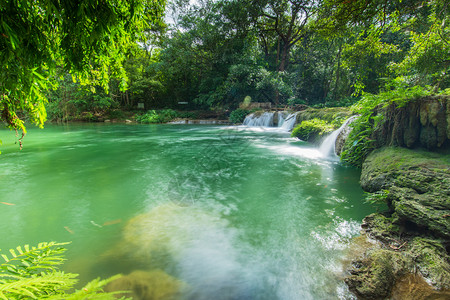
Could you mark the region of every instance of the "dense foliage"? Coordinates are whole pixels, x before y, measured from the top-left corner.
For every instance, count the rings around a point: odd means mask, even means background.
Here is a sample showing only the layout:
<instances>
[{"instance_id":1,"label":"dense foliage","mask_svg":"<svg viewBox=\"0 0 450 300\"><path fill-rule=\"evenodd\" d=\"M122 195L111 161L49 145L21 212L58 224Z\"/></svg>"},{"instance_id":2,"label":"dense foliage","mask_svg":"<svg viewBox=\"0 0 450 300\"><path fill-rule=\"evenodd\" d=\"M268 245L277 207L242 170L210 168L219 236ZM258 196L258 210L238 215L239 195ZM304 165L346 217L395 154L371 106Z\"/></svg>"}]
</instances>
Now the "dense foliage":
<instances>
[{"instance_id":1,"label":"dense foliage","mask_svg":"<svg viewBox=\"0 0 450 300\"><path fill-rule=\"evenodd\" d=\"M331 132L335 129L333 125L324 120L314 118L314 119L302 121L300 125L296 126L292 132L292 136L300 139L306 141L311 141L315 142L319 141L322 137Z\"/></svg>"},{"instance_id":2,"label":"dense foliage","mask_svg":"<svg viewBox=\"0 0 450 300\"><path fill-rule=\"evenodd\" d=\"M361 115L350 125L354 128L350 133L343 151L341 155L342 160L353 165L360 167L365 159L375 148L375 141L372 136L372 134L379 124L383 117L382 115L375 113L375 108L380 107L387 107L393 103L398 107L405 106L408 102L413 101L422 97L430 95L433 93L430 86L421 87L417 86L410 87L403 81L396 80L391 89L385 90L376 95L367 93L363 95L362 99L356 103L351 108L354 113Z\"/></svg>"},{"instance_id":3,"label":"dense foliage","mask_svg":"<svg viewBox=\"0 0 450 300\"><path fill-rule=\"evenodd\" d=\"M129 49L146 31L159 24L164 11L164 1L124 1L116 0L94 1L81 1L63 0L55 1L39 0L35 1L19 0L0 0L0 106L1 118L9 127L25 131L24 118L28 118L31 122L41 126L46 119L45 103L47 102L46 92L55 86L57 77L65 75L58 72L61 68L73 79L85 84L100 85L107 89L113 76L126 79L124 63ZM123 88L127 87L125 80L118 84Z\"/></svg>"},{"instance_id":4,"label":"dense foliage","mask_svg":"<svg viewBox=\"0 0 450 300\"><path fill-rule=\"evenodd\" d=\"M45 103L51 120L93 119L122 110L132 110L144 106L146 111L163 109L233 111L246 99L256 102L268 102L281 106L301 104L318 107L350 106L364 93L378 94L400 79L409 88L416 86L431 86L433 92L448 88L450 81L450 19L450 5L444 0L347 1L327 0L203 0L199 1L173 0L166 7L166 25L161 22L165 1L136 1L18 1L2 0L1 4L0 35L1 66L0 105L1 117L11 128L23 128L24 118L41 126L46 117Z\"/></svg>"}]
</instances>

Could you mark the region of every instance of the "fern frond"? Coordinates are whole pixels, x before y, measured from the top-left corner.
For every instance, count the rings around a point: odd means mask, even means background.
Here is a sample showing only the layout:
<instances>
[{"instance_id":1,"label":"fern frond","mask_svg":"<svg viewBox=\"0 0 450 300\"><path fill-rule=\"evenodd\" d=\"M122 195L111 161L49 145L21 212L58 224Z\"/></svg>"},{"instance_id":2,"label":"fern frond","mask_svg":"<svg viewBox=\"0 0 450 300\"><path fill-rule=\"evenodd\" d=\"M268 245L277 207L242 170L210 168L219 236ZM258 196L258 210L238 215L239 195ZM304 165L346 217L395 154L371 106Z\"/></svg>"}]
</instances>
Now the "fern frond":
<instances>
[{"instance_id":1,"label":"fern frond","mask_svg":"<svg viewBox=\"0 0 450 300\"><path fill-rule=\"evenodd\" d=\"M28 245L24 245L24 247L19 246L15 249L9 249L10 256L3 254L1 256L5 262L0 265L0 278L6 274L10 274L24 276L30 276L34 274L37 274L43 271L55 271L57 266L61 265L65 260L61 254L67 249L60 247L69 243L62 243L50 242L48 243L39 243L37 247L31 247Z\"/></svg>"},{"instance_id":2,"label":"fern frond","mask_svg":"<svg viewBox=\"0 0 450 300\"><path fill-rule=\"evenodd\" d=\"M35 299L40 299L47 298L44 296L51 294L60 294L73 287L73 285L78 281L74 278L78 276L75 274L60 272L54 272L50 273L43 273L38 276L36 275L26 278L21 278L17 280L6 282L0 284L0 299L11 299L23 297L27 297Z\"/></svg>"},{"instance_id":3,"label":"fern frond","mask_svg":"<svg viewBox=\"0 0 450 300\"><path fill-rule=\"evenodd\" d=\"M116 294L120 294L127 293L126 291L122 291L110 292L108 293L103 291L103 287L110 282L115 280L121 277L123 275L116 275L104 280L102 280L99 278L93 280L88 283L82 288L78 290L69 295L65 294L64 300L83 300L87 299L94 300L117 300ZM53 300L62 299L57 295L47 298L49 300ZM128 298L122 297L123 300L130 299L130 300L133 298Z\"/></svg>"}]
</instances>

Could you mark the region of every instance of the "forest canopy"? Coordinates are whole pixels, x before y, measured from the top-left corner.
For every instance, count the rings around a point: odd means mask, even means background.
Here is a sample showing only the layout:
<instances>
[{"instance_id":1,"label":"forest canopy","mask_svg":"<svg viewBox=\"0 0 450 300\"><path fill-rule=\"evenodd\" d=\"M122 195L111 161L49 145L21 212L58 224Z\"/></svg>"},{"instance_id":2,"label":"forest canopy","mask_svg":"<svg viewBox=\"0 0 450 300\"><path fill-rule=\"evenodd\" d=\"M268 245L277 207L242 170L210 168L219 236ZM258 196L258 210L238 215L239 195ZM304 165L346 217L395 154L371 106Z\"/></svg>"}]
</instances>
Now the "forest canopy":
<instances>
[{"instance_id":1,"label":"forest canopy","mask_svg":"<svg viewBox=\"0 0 450 300\"><path fill-rule=\"evenodd\" d=\"M56 80L63 72L67 72L73 79L85 84L97 84L106 88L113 76L126 79L124 64L127 57L128 49L141 39L148 30L162 24L165 6L165 1L144 0L134 1L109 0L95 1L48 0L0 0L0 105L1 117L10 127L25 130L22 117L28 117L31 122L41 126L46 119L45 103L47 102L47 91L55 86ZM126 87L125 80L120 85Z\"/></svg>"},{"instance_id":2,"label":"forest canopy","mask_svg":"<svg viewBox=\"0 0 450 300\"><path fill-rule=\"evenodd\" d=\"M450 6L446 0L421 1L417 0L374 1L362 0L311 0L173 0L167 4L163 1L121 1L117 0L89 1L19 1L1 0L0 38L1 64L0 86L1 92L0 110L2 119L12 128L23 128L24 119L41 126L47 117L52 120L69 120L81 115L113 114L120 110L136 110L139 103L147 109L204 110L234 110L245 98L255 102L270 102L274 105L344 106L353 104L363 92L376 94L386 90L416 86L428 87L436 92L449 88L450 48Z\"/></svg>"}]
</instances>

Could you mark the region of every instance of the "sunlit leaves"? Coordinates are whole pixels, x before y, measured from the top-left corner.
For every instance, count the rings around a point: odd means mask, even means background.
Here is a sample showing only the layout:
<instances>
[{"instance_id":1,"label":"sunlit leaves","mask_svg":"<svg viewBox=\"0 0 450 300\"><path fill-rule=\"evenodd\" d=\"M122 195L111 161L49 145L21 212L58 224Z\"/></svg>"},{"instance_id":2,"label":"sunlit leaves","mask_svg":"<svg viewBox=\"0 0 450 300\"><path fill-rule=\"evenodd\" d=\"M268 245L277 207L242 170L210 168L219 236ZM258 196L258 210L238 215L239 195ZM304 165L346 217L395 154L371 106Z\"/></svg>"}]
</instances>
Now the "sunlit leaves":
<instances>
[{"instance_id":1,"label":"sunlit leaves","mask_svg":"<svg viewBox=\"0 0 450 300\"><path fill-rule=\"evenodd\" d=\"M31 122L41 126L46 118L44 105L46 101L45 92L54 81L56 66L61 65L83 84L102 85L106 90L111 76L127 78L123 65L128 49L133 46L137 40L145 38L144 33L153 26L161 26L164 12L165 1L146 0L134 1L109 0L101 1L73 1L69 0L55 1L42 0L32 1L23 0L19 1L1 0L0 5L0 103L1 119L12 128L25 130L22 119L27 115ZM126 81L122 81L121 87L126 89Z\"/></svg>"}]
</instances>

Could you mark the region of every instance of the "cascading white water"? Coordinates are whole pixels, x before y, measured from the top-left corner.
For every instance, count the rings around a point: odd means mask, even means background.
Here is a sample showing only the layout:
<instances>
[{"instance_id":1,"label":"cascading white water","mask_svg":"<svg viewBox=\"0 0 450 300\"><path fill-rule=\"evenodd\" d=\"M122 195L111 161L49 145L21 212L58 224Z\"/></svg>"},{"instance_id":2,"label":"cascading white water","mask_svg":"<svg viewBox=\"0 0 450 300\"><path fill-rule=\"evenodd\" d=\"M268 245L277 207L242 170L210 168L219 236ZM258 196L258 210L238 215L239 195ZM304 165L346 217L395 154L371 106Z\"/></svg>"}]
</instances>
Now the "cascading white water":
<instances>
[{"instance_id":1,"label":"cascading white water","mask_svg":"<svg viewBox=\"0 0 450 300\"><path fill-rule=\"evenodd\" d=\"M286 115L287 113L283 111L281 112L276 113L278 114L278 122L277 126L281 128L284 123L286 119Z\"/></svg>"},{"instance_id":2,"label":"cascading white water","mask_svg":"<svg viewBox=\"0 0 450 300\"><path fill-rule=\"evenodd\" d=\"M296 122L298 112L296 112L288 115L281 126L281 128L287 131L291 131L294 126Z\"/></svg>"},{"instance_id":3,"label":"cascading white water","mask_svg":"<svg viewBox=\"0 0 450 300\"><path fill-rule=\"evenodd\" d=\"M278 112L264 112L263 114L257 115L253 113L246 116L244 120L243 125L252 127L256 126L269 127L277 127L283 130L287 131L291 131L296 122L296 117L298 112L288 114L288 113L284 111ZM276 113L277 119L274 119Z\"/></svg>"},{"instance_id":4,"label":"cascading white water","mask_svg":"<svg viewBox=\"0 0 450 300\"><path fill-rule=\"evenodd\" d=\"M264 112L261 116L257 116L253 113L247 116L244 120L243 125L250 126L257 126L268 127L273 126L273 122L274 112Z\"/></svg>"},{"instance_id":5,"label":"cascading white water","mask_svg":"<svg viewBox=\"0 0 450 300\"><path fill-rule=\"evenodd\" d=\"M336 139L341 131L358 116L353 116L349 118L341 125L341 127L340 128L334 131L329 135L328 135L322 143L319 149L319 150L323 157L337 157L337 156L335 152L335 147Z\"/></svg>"}]
</instances>

